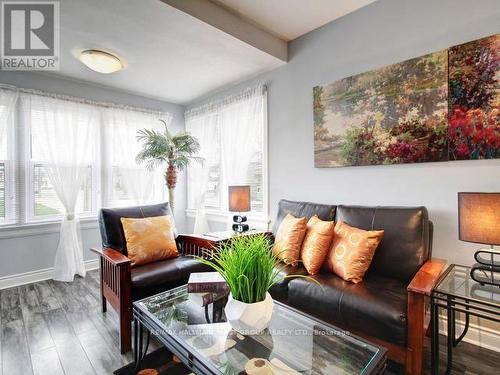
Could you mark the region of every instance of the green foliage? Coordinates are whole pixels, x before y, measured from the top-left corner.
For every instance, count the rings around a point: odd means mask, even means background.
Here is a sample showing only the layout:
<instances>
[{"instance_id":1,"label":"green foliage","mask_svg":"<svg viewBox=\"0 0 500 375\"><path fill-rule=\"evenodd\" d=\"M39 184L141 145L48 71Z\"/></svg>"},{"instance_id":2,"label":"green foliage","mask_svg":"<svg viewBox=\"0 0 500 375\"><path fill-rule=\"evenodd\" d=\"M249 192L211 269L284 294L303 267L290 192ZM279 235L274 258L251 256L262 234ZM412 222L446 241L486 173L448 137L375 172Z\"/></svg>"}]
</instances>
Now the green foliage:
<instances>
[{"instance_id":1,"label":"green foliage","mask_svg":"<svg viewBox=\"0 0 500 375\"><path fill-rule=\"evenodd\" d=\"M234 299L244 303L256 303L264 300L266 296L266 292L276 283L282 280L285 277L280 276L280 270L286 266L280 261L276 255L272 253L272 244L270 238L264 234L257 234L255 235L238 235L223 243L216 249L215 254L212 260L195 257L200 261L208 265L221 274L227 283ZM305 277L298 275L290 275L286 277Z\"/></svg>"},{"instance_id":2,"label":"green foliage","mask_svg":"<svg viewBox=\"0 0 500 375\"><path fill-rule=\"evenodd\" d=\"M153 169L164 164L173 165L177 170L182 170L193 160L199 162L203 162L202 158L193 155L200 151L200 146L198 140L187 132L183 132L173 135L170 132L165 121L159 120L164 124L165 128L163 132L147 129L138 131L137 139L144 144L136 159L138 163L146 162L149 169Z\"/></svg>"},{"instance_id":3,"label":"green foliage","mask_svg":"<svg viewBox=\"0 0 500 375\"><path fill-rule=\"evenodd\" d=\"M38 216L57 215L62 213L58 210L49 206L43 205L45 204L36 203L35 208L35 215Z\"/></svg>"},{"instance_id":4,"label":"green foliage","mask_svg":"<svg viewBox=\"0 0 500 375\"><path fill-rule=\"evenodd\" d=\"M341 145L341 150L343 158L347 161L348 165L361 165L378 164L380 161L380 157L376 152L375 141L371 130L365 127L361 128L352 127L346 130L344 141Z\"/></svg>"}]
</instances>

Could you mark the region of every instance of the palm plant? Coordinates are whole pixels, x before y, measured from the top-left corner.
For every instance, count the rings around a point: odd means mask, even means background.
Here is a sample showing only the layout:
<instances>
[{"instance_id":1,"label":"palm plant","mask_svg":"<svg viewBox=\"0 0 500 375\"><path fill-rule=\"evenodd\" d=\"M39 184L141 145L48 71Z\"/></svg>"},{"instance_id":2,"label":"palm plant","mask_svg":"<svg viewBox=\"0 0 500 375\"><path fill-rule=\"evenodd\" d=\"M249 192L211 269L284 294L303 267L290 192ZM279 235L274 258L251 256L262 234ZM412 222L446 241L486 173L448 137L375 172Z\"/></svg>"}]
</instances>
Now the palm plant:
<instances>
[{"instance_id":1,"label":"palm plant","mask_svg":"<svg viewBox=\"0 0 500 375\"><path fill-rule=\"evenodd\" d=\"M178 172L183 170L189 165L191 161L203 162L203 159L194 155L201 149L198 140L187 132L182 131L174 135L170 133L166 121L159 119L165 126L164 131L160 131L148 129L139 130L137 137L138 141L143 143L142 149L136 157L138 163L146 162L147 168L151 170L166 165L165 179L169 194L169 201L172 211L174 210L174 192L176 185Z\"/></svg>"}]
</instances>

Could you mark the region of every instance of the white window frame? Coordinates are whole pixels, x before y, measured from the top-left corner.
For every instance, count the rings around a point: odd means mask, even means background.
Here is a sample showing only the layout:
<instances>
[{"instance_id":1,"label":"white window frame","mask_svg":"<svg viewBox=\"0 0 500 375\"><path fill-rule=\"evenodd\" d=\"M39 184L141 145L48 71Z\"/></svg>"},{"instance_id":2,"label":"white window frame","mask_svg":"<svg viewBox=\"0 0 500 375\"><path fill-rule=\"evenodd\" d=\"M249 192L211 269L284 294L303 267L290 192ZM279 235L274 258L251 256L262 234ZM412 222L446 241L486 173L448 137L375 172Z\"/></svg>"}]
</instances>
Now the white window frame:
<instances>
[{"instance_id":1,"label":"white window frame","mask_svg":"<svg viewBox=\"0 0 500 375\"><path fill-rule=\"evenodd\" d=\"M12 164L15 164L10 160L0 160L0 164L4 165L5 184L4 189L4 217L0 219L0 226L15 224L15 213L14 204L13 200L15 199L14 193L15 189L15 183L14 179L9 177L16 172Z\"/></svg>"},{"instance_id":2,"label":"white window frame","mask_svg":"<svg viewBox=\"0 0 500 375\"><path fill-rule=\"evenodd\" d=\"M58 222L62 220L64 216L63 214L52 215L36 216L34 211L35 207L34 175L34 169L36 165L43 165L47 163L30 160L26 163L28 167L25 174L25 214L25 223L29 224L34 223ZM95 163L88 166L91 168L91 211L78 212L79 218L86 219L97 218L98 207L100 207L100 203L98 203L99 195L100 177L100 173L98 173L98 168Z\"/></svg>"},{"instance_id":3,"label":"white window frame","mask_svg":"<svg viewBox=\"0 0 500 375\"><path fill-rule=\"evenodd\" d=\"M262 135L262 192L263 196L262 203L262 212L251 211L245 214L254 228L261 230L268 230L270 225L269 200L269 180L268 155L269 151L268 140L268 94L266 89L264 101L264 115ZM205 210L207 218L210 222L221 223L227 224L229 218L235 214L233 213L222 209L222 203L220 200L220 206L217 208L205 205ZM190 219L194 219L196 215L196 210L188 207L186 210L186 217ZM222 199L222 197L219 190L219 199Z\"/></svg>"},{"instance_id":4,"label":"white window frame","mask_svg":"<svg viewBox=\"0 0 500 375\"><path fill-rule=\"evenodd\" d=\"M14 157L10 160L0 160L5 166L5 218L0 218L0 239L59 232L60 223L64 214L39 217L34 216L35 206L34 181L34 165L47 163L31 160L31 132L30 125L25 123L25 116L30 114L22 113L19 97L14 110L13 120L15 134L13 138L14 149L9 151ZM90 165L92 171L91 202L91 210L83 213L78 213L82 223L82 229L93 229L98 227L97 218L98 211L104 204L118 207L123 201L108 201L108 186L111 182L111 176L107 176L104 166L104 152L105 142L103 129L104 123L102 115L104 108L114 107L121 108L122 106L111 103L85 101L101 109L101 114L99 118L96 156ZM139 112L159 112L146 109L136 108ZM32 94L32 90L17 89L21 92ZM79 101L84 99L64 97L64 99ZM171 115L167 112L161 112L162 117ZM57 97L59 96L48 93L47 95Z\"/></svg>"},{"instance_id":5,"label":"white window frame","mask_svg":"<svg viewBox=\"0 0 500 375\"><path fill-rule=\"evenodd\" d=\"M19 200L23 200L24 214L22 218L22 223L18 223L19 226L34 224L55 223L60 223L64 216L63 214L55 215L48 215L36 217L34 212L35 204L34 179L34 169L35 165L46 164L45 162L34 160L32 158L31 126L25 123L19 125L22 130L23 136L17 137L18 141L17 147L25 152L20 152L21 158L21 164L24 168L23 179L24 191L20 192L21 196ZM101 176L99 172L101 164L100 163L101 156L100 149L100 144L98 144L97 149L98 154L95 158L94 163L88 165L92 168L91 207L91 211L88 212L78 213L80 219L96 219L98 210L101 206L100 197ZM22 121L28 114L21 113L16 117ZM97 142L101 143L100 134L99 134ZM21 111L22 106L18 106L18 110ZM98 120L102 123L102 119Z\"/></svg>"}]
</instances>

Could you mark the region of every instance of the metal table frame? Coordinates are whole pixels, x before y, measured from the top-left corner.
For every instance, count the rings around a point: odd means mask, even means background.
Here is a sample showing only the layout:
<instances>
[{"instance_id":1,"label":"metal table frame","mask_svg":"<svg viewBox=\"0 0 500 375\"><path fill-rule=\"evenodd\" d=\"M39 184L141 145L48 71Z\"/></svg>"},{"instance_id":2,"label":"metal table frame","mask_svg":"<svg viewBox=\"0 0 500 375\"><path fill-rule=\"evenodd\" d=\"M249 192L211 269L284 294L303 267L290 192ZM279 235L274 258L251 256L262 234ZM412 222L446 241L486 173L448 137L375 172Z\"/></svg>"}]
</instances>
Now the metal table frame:
<instances>
[{"instance_id":1,"label":"metal table frame","mask_svg":"<svg viewBox=\"0 0 500 375\"><path fill-rule=\"evenodd\" d=\"M433 375L439 375L439 309L445 309L447 313L447 363L446 374L449 374L451 370L453 357L453 347L455 347L460 343L467 333L469 326L470 316L474 316L497 322L500 322L500 303L497 304L453 293L442 292L437 290L442 282L457 265L452 263L448 268L440 277L431 295L431 371ZM456 338L456 312L461 312L465 314L465 322L463 331Z\"/></svg>"},{"instance_id":2,"label":"metal table frame","mask_svg":"<svg viewBox=\"0 0 500 375\"><path fill-rule=\"evenodd\" d=\"M134 357L136 370L138 369L147 352L151 333L172 353L182 361L184 365L197 375L217 375L221 374L220 370L202 356L197 355L177 337L165 331L161 322L157 319L141 309L138 304L141 300L133 303L134 333ZM364 374L377 375L385 374L387 354L387 349L373 343L368 343L379 348L377 353L366 368ZM331 325L293 308L278 301L273 302L278 304L294 312L310 319L333 330L339 329ZM144 345L144 330L147 331L146 345ZM362 341L367 341L356 336L352 336ZM183 286L172 290L173 292ZM217 312L213 311L214 315Z\"/></svg>"}]
</instances>

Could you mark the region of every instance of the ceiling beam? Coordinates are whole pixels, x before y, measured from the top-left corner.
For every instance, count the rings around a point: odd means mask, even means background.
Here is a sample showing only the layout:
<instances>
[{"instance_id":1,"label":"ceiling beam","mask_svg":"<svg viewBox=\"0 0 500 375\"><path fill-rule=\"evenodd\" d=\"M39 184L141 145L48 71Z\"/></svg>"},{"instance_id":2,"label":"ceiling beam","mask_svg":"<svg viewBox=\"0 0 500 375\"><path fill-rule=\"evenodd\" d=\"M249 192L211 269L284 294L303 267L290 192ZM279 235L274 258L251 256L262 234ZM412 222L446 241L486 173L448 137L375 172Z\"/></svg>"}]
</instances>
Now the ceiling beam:
<instances>
[{"instance_id":1,"label":"ceiling beam","mask_svg":"<svg viewBox=\"0 0 500 375\"><path fill-rule=\"evenodd\" d=\"M288 47L287 42L261 29L251 22L208 0L160 0L163 2L208 24L248 44L285 62L288 62Z\"/></svg>"}]
</instances>

